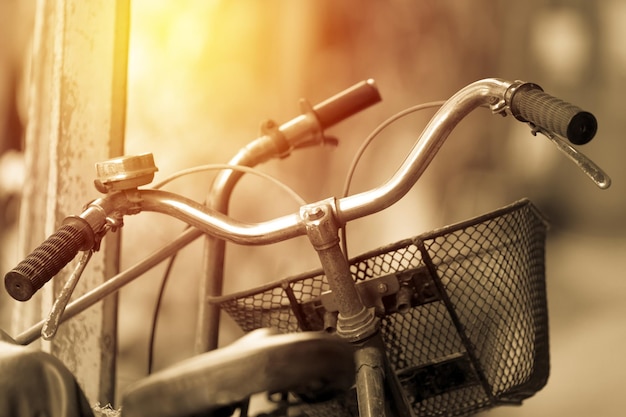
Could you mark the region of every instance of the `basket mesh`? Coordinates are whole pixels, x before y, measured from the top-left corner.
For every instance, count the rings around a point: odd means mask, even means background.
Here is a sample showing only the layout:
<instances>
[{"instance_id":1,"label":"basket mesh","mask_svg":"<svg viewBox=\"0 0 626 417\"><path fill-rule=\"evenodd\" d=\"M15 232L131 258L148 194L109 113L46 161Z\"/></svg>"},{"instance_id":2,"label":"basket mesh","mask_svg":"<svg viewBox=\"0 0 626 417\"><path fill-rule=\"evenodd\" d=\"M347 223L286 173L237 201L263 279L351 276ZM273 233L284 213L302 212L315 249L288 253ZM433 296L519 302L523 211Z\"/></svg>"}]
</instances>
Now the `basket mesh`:
<instances>
[{"instance_id":1,"label":"basket mesh","mask_svg":"<svg viewBox=\"0 0 626 417\"><path fill-rule=\"evenodd\" d=\"M419 416L460 416L474 413L481 409L502 404L517 404L543 387L548 377L549 363L544 257L546 224L534 207L527 199L471 220L398 242L360 256L351 261L351 271L357 284L390 276L401 278L408 276L415 289L410 308L400 311L390 308L378 309L387 357L403 388L414 413ZM274 283L258 289L213 300L247 332L264 326L287 332L324 329L325 309L320 296L330 290L322 271L314 271ZM348 404L352 394L333 402L306 408L303 415L354 415L355 406Z\"/></svg>"}]
</instances>

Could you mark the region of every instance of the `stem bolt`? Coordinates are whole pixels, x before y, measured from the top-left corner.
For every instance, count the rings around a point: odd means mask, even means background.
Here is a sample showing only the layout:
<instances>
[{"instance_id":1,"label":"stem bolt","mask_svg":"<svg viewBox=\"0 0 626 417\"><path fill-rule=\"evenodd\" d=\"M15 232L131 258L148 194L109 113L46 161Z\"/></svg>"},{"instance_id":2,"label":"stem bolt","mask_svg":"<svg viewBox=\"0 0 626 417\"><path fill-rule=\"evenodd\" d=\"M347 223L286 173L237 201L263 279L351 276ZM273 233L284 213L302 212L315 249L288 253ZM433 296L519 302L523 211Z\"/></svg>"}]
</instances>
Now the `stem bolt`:
<instances>
[{"instance_id":1,"label":"stem bolt","mask_svg":"<svg viewBox=\"0 0 626 417\"><path fill-rule=\"evenodd\" d=\"M306 212L306 216L308 220L317 220L321 219L324 215L324 211L321 207L317 206L313 207Z\"/></svg>"}]
</instances>

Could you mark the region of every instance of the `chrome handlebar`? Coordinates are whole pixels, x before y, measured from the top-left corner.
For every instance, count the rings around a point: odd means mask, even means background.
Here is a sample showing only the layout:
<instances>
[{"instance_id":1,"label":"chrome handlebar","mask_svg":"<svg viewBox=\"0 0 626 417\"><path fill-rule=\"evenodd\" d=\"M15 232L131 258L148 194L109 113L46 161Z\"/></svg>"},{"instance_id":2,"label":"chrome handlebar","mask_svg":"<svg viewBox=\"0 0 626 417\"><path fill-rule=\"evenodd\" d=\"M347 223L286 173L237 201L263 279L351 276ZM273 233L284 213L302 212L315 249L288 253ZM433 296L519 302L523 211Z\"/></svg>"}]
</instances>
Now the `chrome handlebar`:
<instances>
[{"instance_id":1,"label":"chrome handlebar","mask_svg":"<svg viewBox=\"0 0 626 417\"><path fill-rule=\"evenodd\" d=\"M249 223L241 222L189 199L172 193L156 190L139 190L133 191L132 203L124 202L108 203L109 198L119 199L119 196L105 197L92 203L91 207L117 206L128 206L127 211L152 211L175 217L201 230L205 233L235 243L249 245L264 245L286 240L306 234L303 216L314 208L322 205L330 205L337 222L341 224L379 212L399 201L412 187L424 172L456 125L473 110L482 106L490 106L495 113L510 114L512 97L509 93L511 89L523 84L496 79L485 79L471 84L459 91L444 104L431 120L403 163L389 180L379 187L357 194L338 199L332 198L305 206L299 212L260 223ZM94 210L94 213L107 212L103 210ZM97 223L103 224L103 217ZM505 101L508 96L509 102Z\"/></svg>"},{"instance_id":2,"label":"chrome handlebar","mask_svg":"<svg viewBox=\"0 0 626 417\"><path fill-rule=\"evenodd\" d=\"M558 140L557 135L575 133L575 144L589 141L595 133L597 126L595 118L590 114L546 94L537 85L518 81L513 82L493 78L477 81L463 88L445 102L429 123L403 163L391 178L379 187L361 193L338 199L331 198L302 207L299 212L259 223L248 223L239 221L187 198L164 191L132 188L114 191L92 202L79 217L71 217L72 223L76 224L89 235L82 240L93 243L92 251L97 249L100 240L107 231L120 225L123 216L146 211L158 212L175 217L212 236L239 244L252 245L262 245L287 240L307 233L306 226L309 216L320 210L330 210L336 224L340 226L350 221L376 213L394 204L406 194L421 176L456 125L473 110L479 107L489 106L494 114L511 115L530 124L534 132L544 133L553 140ZM37 249L5 277L5 285L9 293L18 300L25 301L45 282L58 272L57 265L51 269L52 275L37 279L37 286L33 287L29 273L48 261L49 251L39 253ZM574 151L574 159L582 159L584 163L579 163L601 188L609 187L610 181L603 171L581 154ZM71 257L67 252L62 258L65 263L72 259L80 248L73 244ZM568 157L573 158L570 145L559 142L559 150L567 149ZM364 86L369 90L374 87L371 83ZM372 96L372 91L366 91L367 96Z\"/></svg>"}]
</instances>

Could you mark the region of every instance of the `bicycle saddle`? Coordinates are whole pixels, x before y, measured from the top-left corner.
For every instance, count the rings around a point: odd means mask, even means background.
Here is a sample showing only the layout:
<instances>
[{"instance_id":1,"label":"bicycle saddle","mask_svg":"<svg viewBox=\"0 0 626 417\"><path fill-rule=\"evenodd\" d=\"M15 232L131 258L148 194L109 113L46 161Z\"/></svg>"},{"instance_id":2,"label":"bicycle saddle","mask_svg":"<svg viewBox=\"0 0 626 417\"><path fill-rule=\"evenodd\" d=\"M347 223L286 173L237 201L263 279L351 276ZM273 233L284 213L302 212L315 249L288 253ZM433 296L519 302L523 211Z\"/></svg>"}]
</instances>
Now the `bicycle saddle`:
<instances>
[{"instance_id":1,"label":"bicycle saddle","mask_svg":"<svg viewBox=\"0 0 626 417\"><path fill-rule=\"evenodd\" d=\"M45 352L16 344L7 334L0 330L0 416L23 417L93 417L93 413L83 393L72 374L63 364L60 360Z\"/></svg>"},{"instance_id":2,"label":"bicycle saddle","mask_svg":"<svg viewBox=\"0 0 626 417\"><path fill-rule=\"evenodd\" d=\"M314 399L325 400L353 386L355 371L352 346L337 337L317 332L308 332L285 334L277 334L268 329L260 329L252 332L227 347L199 355L148 376L129 388L122 399L123 417L181 417L213 412L217 415L235 404L241 403L253 394L267 392L273 393L287 391L301 394L308 400Z\"/></svg>"}]
</instances>

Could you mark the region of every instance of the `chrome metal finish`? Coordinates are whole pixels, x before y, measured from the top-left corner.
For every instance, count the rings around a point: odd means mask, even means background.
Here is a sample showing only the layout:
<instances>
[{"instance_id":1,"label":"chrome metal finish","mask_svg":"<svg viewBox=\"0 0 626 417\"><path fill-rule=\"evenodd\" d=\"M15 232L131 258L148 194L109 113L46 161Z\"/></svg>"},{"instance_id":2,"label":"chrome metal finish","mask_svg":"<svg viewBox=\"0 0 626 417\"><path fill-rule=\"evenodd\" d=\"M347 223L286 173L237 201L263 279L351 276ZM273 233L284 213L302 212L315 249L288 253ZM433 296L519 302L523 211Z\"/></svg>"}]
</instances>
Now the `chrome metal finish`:
<instances>
[{"instance_id":1,"label":"chrome metal finish","mask_svg":"<svg viewBox=\"0 0 626 417\"><path fill-rule=\"evenodd\" d=\"M285 216L261 223L250 223L240 222L194 201L176 194L157 190L139 190L142 211L149 211L162 213L179 219L186 223L218 238L246 245L259 245L275 243L306 234L305 228L298 215L294 214Z\"/></svg>"},{"instance_id":2,"label":"chrome metal finish","mask_svg":"<svg viewBox=\"0 0 626 417\"><path fill-rule=\"evenodd\" d=\"M50 312L41 329L41 335L44 340L50 340L55 336L62 317L72 294L79 280L93 253L90 249L89 251L84 251L76 268L67 280L55 301Z\"/></svg>"},{"instance_id":3,"label":"chrome metal finish","mask_svg":"<svg viewBox=\"0 0 626 417\"><path fill-rule=\"evenodd\" d=\"M339 224L375 213L393 204L406 194L422 174L454 127L470 112L479 106L495 104L502 99L512 83L497 79L487 79L473 83L459 91L444 104L428 125L404 162L391 179L378 188L338 200L333 208ZM175 217L215 237L241 244L254 245L273 243L306 234L306 229L300 217L294 214L261 223L252 224L237 221L215 210L183 197L162 191L150 190L139 190L137 195L140 201L141 210L158 212Z\"/></svg>"},{"instance_id":4,"label":"chrome metal finish","mask_svg":"<svg viewBox=\"0 0 626 417\"><path fill-rule=\"evenodd\" d=\"M485 79L471 84L460 90L445 103L431 120L406 159L393 176L383 185L372 190L340 199L337 204L338 208L339 220L343 223L375 213L389 207L405 195L420 177L434 157L447 137L459 122L473 110L483 105L492 105L503 99L505 93L512 83L498 79Z\"/></svg>"},{"instance_id":5,"label":"chrome metal finish","mask_svg":"<svg viewBox=\"0 0 626 417\"><path fill-rule=\"evenodd\" d=\"M512 83L507 81L496 79L485 79L469 85L458 92L445 103L433 118L404 162L394 175L383 185L372 190L337 200L335 211L339 224L378 212L395 203L407 193L425 170L452 130L466 115L479 106L495 104L504 97L505 93ZM161 191L147 190L139 190L142 210L159 212L173 216L207 233L226 240L241 244L256 245L272 243L306 234L306 230L298 215L290 215L265 222L254 224L238 222L223 214L182 197Z\"/></svg>"},{"instance_id":6,"label":"chrome metal finish","mask_svg":"<svg viewBox=\"0 0 626 417\"><path fill-rule=\"evenodd\" d=\"M498 79L485 79L469 85L458 92L445 103L432 119L404 162L392 177L384 184L374 189L334 201L329 207L340 225L352 220L378 212L395 203L408 192L428 166L454 127L469 113L478 107L485 105L493 106L502 101L509 93L513 83ZM245 245L258 245L274 243L307 234L304 219L297 214L288 215L261 223L248 223L237 221L216 210L175 194L156 190L137 190L135 195L137 210L158 212L175 217L217 238ZM570 147L559 145L565 153L578 163L601 187L606 187L611 181L599 168ZM310 208L321 204L327 204L328 200L308 206ZM103 197L101 205L108 200Z\"/></svg>"},{"instance_id":7,"label":"chrome metal finish","mask_svg":"<svg viewBox=\"0 0 626 417\"><path fill-rule=\"evenodd\" d=\"M560 151L572 161L601 189L606 189L610 187L611 183L611 179L601 168L585 155L577 150L560 137L551 133L541 130L538 132L543 134L551 140L556 146L559 151Z\"/></svg>"}]
</instances>

